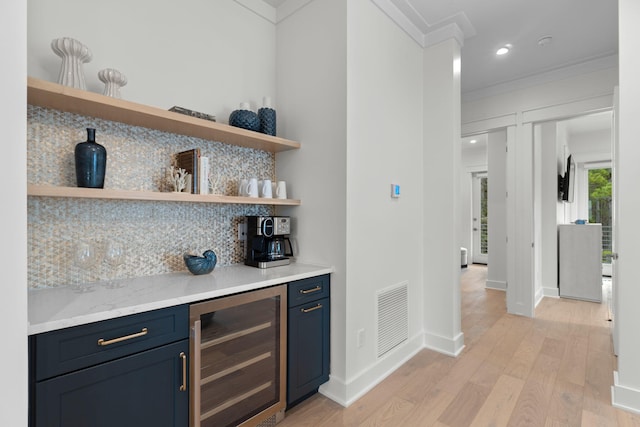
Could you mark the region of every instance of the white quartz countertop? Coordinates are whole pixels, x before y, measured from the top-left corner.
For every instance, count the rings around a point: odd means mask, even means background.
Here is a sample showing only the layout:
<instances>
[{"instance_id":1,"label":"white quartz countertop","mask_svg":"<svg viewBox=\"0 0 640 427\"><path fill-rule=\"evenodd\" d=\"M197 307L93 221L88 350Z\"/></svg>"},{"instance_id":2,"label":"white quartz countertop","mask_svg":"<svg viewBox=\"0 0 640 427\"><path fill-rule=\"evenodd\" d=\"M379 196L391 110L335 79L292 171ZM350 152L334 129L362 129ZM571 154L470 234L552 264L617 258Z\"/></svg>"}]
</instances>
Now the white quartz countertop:
<instances>
[{"instance_id":1,"label":"white quartz countertop","mask_svg":"<svg viewBox=\"0 0 640 427\"><path fill-rule=\"evenodd\" d=\"M64 287L32 290L28 292L28 301L29 335L115 318L132 314L244 292L316 276L332 273L334 268L307 264L292 263L291 265L261 269L240 264L215 268L211 274L195 276L188 272L182 272L121 280L110 284L102 283L87 285L81 288L87 290L83 292L71 287Z\"/></svg>"}]
</instances>

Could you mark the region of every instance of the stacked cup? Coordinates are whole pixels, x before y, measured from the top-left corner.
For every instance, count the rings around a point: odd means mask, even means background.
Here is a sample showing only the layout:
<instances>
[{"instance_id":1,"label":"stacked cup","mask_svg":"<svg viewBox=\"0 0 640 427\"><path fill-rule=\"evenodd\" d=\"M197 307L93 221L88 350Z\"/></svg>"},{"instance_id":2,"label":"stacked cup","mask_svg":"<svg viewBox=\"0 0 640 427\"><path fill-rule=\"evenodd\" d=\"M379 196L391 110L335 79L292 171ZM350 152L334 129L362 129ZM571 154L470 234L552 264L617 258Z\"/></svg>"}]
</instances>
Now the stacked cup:
<instances>
[{"instance_id":1,"label":"stacked cup","mask_svg":"<svg viewBox=\"0 0 640 427\"><path fill-rule=\"evenodd\" d=\"M249 197L258 197L259 195L259 189L258 182L257 178L250 178L247 185L246 190L246 196Z\"/></svg>"},{"instance_id":2,"label":"stacked cup","mask_svg":"<svg viewBox=\"0 0 640 427\"><path fill-rule=\"evenodd\" d=\"M266 179L259 182L259 196L263 198L271 198L273 197L272 190L272 184L271 180L267 179Z\"/></svg>"},{"instance_id":3,"label":"stacked cup","mask_svg":"<svg viewBox=\"0 0 640 427\"><path fill-rule=\"evenodd\" d=\"M238 195L242 197L253 197L268 198L287 199L286 182L282 181L273 182L269 179L259 180L256 178L251 178L247 179L241 179L238 188Z\"/></svg>"},{"instance_id":4,"label":"stacked cup","mask_svg":"<svg viewBox=\"0 0 640 427\"><path fill-rule=\"evenodd\" d=\"M257 178L252 178L248 179L241 179L238 188L238 195L242 197L258 197L258 182Z\"/></svg>"},{"instance_id":5,"label":"stacked cup","mask_svg":"<svg viewBox=\"0 0 640 427\"><path fill-rule=\"evenodd\" d=\"M278 181L275 187L275 194L276 198L281 199L287 199L286 182L284 181Z\"/></svg>"}]
</instances>

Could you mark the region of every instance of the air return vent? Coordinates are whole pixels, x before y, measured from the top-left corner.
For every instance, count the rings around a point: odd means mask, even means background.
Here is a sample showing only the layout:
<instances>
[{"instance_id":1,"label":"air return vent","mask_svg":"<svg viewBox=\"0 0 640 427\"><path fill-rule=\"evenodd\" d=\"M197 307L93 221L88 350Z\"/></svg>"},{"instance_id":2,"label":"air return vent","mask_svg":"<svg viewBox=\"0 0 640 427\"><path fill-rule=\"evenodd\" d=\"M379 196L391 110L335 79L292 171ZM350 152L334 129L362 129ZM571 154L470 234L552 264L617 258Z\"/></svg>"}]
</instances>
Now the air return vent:
<instances>
[{"instance_id":1,"label":"air return vent","mask_svg":"<svg viewBox=\"0 0 640 427\"><path fill-rule=\"evenodd\" d=\"M403 282L392 287L382 290L377 293L377 312L378 350L377 354L378 358L382 356L400 344L408 339L408 282Z\"/></svg>"}]
</instances>

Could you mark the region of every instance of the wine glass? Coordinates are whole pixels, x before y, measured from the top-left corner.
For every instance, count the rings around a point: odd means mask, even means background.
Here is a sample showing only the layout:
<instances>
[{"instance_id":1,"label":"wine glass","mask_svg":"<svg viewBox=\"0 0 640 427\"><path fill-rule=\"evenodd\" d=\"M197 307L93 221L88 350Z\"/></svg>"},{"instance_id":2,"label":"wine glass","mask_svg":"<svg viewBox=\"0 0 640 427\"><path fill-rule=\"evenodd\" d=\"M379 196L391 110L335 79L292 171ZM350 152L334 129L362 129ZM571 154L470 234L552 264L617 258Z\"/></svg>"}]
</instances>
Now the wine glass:
<instances>
[{"instance_id":1,"label":"wine glass","mask_svg":"<svg viewBox=\"0 0 640 427\"><path fill-rule=\"evenodd\" d=\"M115 287L115 277L117 277L118 269L125 261L126 252L124 246L121 242L109 241L106 246L105 251L104 257L105 261L110 268L111 266L111 280L109 286L111 287Z\"/></svg>"},{"instance_id":2,"label":"wine glass","mask_svg":"<svg viewBox=\"0 0 640 427\"><path fill-rule=\"evenodd\" d=\"M91 290L82 284L86 284L88 274L92 268L97 264L98 252L96 246L92 242L84 240L80 240L75 243L73 250L73 263L78 269L78 277L76 283L76 290L83 292L87 292Z\"/></svg>"}]
</instances>

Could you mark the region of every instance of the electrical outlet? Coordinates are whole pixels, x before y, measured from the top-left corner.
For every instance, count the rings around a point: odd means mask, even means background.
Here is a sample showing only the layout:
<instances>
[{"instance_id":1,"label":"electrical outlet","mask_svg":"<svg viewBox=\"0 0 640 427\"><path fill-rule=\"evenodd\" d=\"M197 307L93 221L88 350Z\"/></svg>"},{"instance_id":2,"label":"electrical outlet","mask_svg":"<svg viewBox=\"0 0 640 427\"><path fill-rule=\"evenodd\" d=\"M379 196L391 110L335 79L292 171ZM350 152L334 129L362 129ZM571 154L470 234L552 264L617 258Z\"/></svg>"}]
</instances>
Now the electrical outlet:
<instances>
[{"instance_id":1,"label":"electrical outlet","mask_svg":"<svg viewBox=\"0 0 640 427\"><path fill-rule=\"evenodd\" d=\"M237 237L239 241L245 241L246 239L246 224L242 223L241 223L239 224L238 225L238 237Z\"/></svg>"},{"instance_id":2,"label":"electrical outlet","mask_svg":"<svg viewBox=\"0 0 640 427\"><path fill-rule=\"evenodd\" d=\"M359 329L357 332L356 343L358 348L362 348L364 344L365 334L365 329Z\"/></svg>"}]
</instances>

